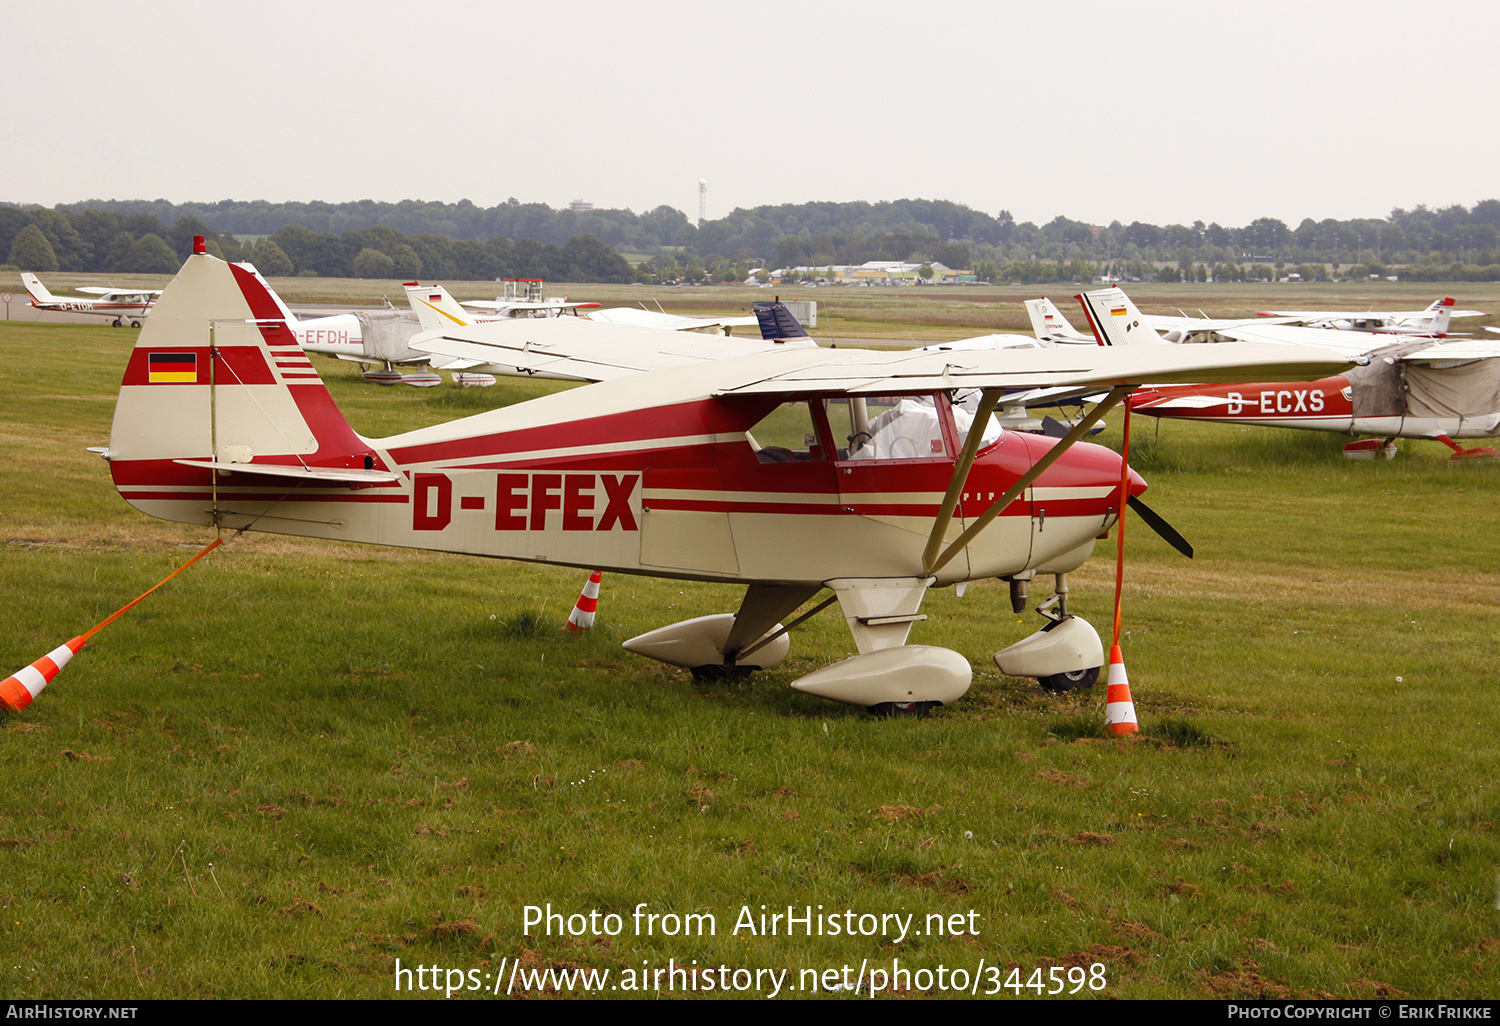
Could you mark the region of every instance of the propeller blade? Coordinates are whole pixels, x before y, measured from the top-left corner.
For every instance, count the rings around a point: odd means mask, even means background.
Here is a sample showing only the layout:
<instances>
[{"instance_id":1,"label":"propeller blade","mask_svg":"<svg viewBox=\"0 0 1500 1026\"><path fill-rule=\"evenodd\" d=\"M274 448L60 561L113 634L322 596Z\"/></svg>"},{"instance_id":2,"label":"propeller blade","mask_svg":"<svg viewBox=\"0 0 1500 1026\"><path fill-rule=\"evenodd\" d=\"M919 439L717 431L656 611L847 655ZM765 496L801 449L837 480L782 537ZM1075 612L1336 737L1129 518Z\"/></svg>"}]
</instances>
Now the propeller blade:
<instances>
[{"instance_id":1,"label":"propeller blade","mask_svg":"<svg viewBox=\"0 0 1500 1026\"><path fill-rule=\"evenodd\" d=\"M1194 550L1190 543L1168 523L1136 496L1131 496L1127 499L1129 508L1133 511L1166 542L1188 558L1193 558Z\"/></svg>"}]
</instances>

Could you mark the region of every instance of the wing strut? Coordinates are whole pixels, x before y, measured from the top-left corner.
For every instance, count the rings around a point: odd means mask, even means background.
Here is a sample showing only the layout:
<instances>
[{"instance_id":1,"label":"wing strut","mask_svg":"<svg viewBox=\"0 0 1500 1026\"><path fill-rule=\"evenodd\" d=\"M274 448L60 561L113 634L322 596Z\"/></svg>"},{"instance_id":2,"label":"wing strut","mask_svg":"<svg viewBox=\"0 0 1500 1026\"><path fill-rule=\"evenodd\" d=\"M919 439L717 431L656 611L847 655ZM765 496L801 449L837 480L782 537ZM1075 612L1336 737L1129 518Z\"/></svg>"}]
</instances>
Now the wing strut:
<instances>
[{"instance_id":1,"label":"wing strut","mask_svg":"<svg viewBox=\"0 0 1500 1026\"><path fill-rule=\"evenodd\" d=\"M1137 385L1119 385L1112 389L1106 398L1098 404L1004 493L996 500L954 541L934 559L928 554L936 550L941 541L944 529L965 483L977 449L977 440L985 421L976 417L962 456L955 466L954 474L942 506L943 513L935 525L924 555L924 575L931 576L948 563L1067 450L1085 435L1092 426L1126 397ZM998 399L998 393L986 390L979 409L984 413L984 403L991 403L991 395Z\"/></svg>"},{"instance_id":2,"label":"wing strut","mask_svg":"<svg viewBox=\"0 0 1500 1026\"><path fill-rule=\"evenodd\" d=\"M954 467L954 471L923 554L923 570L921 576L928 577L941 564L935 563L947 525L950 521L978 450L985 428L1002 395L1000 389L987 389L983 391L960 456Z\"/></svg>"}]
</instances>

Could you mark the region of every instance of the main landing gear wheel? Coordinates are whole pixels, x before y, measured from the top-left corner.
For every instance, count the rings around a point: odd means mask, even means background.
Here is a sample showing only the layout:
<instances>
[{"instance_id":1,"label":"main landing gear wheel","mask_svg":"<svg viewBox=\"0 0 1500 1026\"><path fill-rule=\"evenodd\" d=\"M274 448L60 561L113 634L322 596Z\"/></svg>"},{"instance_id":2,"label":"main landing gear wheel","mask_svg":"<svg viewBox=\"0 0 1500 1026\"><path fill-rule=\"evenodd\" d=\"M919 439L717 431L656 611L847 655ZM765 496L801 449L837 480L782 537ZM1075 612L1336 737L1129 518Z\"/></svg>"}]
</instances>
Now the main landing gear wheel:
<instances>
[{"instance_id":1,"label":"main landing gear wheel","mask_svg":"<svg viewBox=\"0 0 1500 1026\"><path fill-rule=\"evenodd\" d=\"M132 320L130 323L130 327L137 329L141 328L141 322L138 320Z\"/></svg>"},{"instance_id":2,"label":"main landing gear wheel","mask_svg":"<svg viewBox=\"0 0 1500 1026\"><path fill-rule=\"evenodd\" d=\"M122 327L122 320L119 318L117 318L112 321L111 326L117 328Z\"/></svg>"},{"instance_id":3,"label":"main landing gear wheel","mask_svg":"<svg viewBox=\"0 0 1500 1026\"><path fill-rule=\"evenodd\" d=\"M748 677L753 672L762 668L757 665L735 665L707 664L689 668L694 681L708 683Z\"/></svg>"},{"instance_id":4,"label":"main landing gear wheel","mask_svg":"<svg viewBox=\"0 0 1500 1026\"><path fill-rule=\"evenodd\" d=\"M918 702L890 702L880 703L868 707L867 711L872 715L879 718L926 718L932 710L940 707L943 703L935 701L922 701Z\"/></svg>"},{"instance_id":5,"label":"main landing gear wheel","mask_svg":"<svg viewBox=\"0 0 1500 1026\"><path fill-rule=\"evenodd\" d=\"M1093 687L1097 683L1101 668L1097 666L1081 670L1070 671L1038 677L1038 683L1046 691L1057 694L1078 690L1085 690Z\"/></svg>"}]
</instances>

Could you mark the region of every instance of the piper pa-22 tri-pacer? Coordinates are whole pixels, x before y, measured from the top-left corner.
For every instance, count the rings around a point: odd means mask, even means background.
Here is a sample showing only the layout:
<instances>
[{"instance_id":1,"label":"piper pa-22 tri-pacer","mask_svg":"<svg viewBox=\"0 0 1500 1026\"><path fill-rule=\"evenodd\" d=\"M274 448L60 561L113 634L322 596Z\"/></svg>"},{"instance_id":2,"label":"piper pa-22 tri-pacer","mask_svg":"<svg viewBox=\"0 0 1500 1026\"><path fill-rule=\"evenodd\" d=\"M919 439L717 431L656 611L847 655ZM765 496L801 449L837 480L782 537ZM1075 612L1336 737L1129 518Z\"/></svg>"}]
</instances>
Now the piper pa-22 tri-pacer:
<instances>
[{"instance_id":1,"label":"piper pa-22 tri-pacer","mask_svg":"<svg viewBox=\"0 0 1500 1026\"><path fill-rule=\"evenodd\" d=\"M882 711L918 711L959 698L971 685L972 667L957 651L906 643L928 589L988 577L1016 580L1054 573L1058 583L1046 628L1000 653L1006 673L1060 679L1096 674L1104 656L1097 632L1065 609L1066 580L1120 516L1124 467L1117 453L1077 441L1090 419L1061 441L994 429L990 419L1001 390L1025 386L1110 390L1092 417L1119 403L1136 383L1327 375L1348 365L1337 353L1280 346L1082 347L985 352L884 352L800 347L717 357L712 347L735 340L556 319L482 325L414 338L416 347L575 371L604 381L381 440L361 437L344 419L262 283L242 269L198 252L179 271L130 357L105 455L118 491L135 508L170 521L488 556L746 587L738 611L677 622L626 642L631 651L710 675L774 666L790 649L783 620L827 588L833 594L790 625L837 601L860 653L795 680L801 691ZM950 393L983 390L976 417L959 414ZM1147 485L1132 472L1127 489L1133 500ZM644 330L650 342L621 344Z\"/></svg>"},{"instance_id":2,"label":"piper pa-22 tri-pacer","mask_svg":"<svg viewBox=\"0 0 1500 1026\"><path fill-rule=\"evenodd\" d=\"M124 289L96 286L79 287L77 291L89 294L89 298L55 296L31 272L23 272L20 276L30 298L30 305L39 310L87 314L112 318L112 327L122 327L127 321L132 328L140 328L142 320L148 316L155 301L161 294L161 290Z\"/></svg>"}]
</instances>

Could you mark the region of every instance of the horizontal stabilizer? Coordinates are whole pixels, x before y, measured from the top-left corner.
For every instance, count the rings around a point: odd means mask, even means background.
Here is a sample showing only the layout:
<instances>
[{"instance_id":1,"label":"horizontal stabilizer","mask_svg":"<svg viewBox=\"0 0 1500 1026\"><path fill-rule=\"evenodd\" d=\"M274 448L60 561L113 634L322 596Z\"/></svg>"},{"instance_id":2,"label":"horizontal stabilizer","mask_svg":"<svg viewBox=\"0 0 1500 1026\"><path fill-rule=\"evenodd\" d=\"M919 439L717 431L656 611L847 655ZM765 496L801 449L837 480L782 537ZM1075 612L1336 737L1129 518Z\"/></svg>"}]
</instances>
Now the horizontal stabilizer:
<instances>
[{"instance_id":1,"label":"horizontal stabilizer","mask_svg":"<svg viewBox=\"0 0 1500 1026\"><path fill-rule=\"evenodd\" d=\"M174 463L232 473L281 478L290 478L316 482L358 484L370 485L396 483L401 480L399 476L391 472L350 468L309 467L297 465L236 463L209 460L175 459Z\"/></svg>"}]
</instances>

